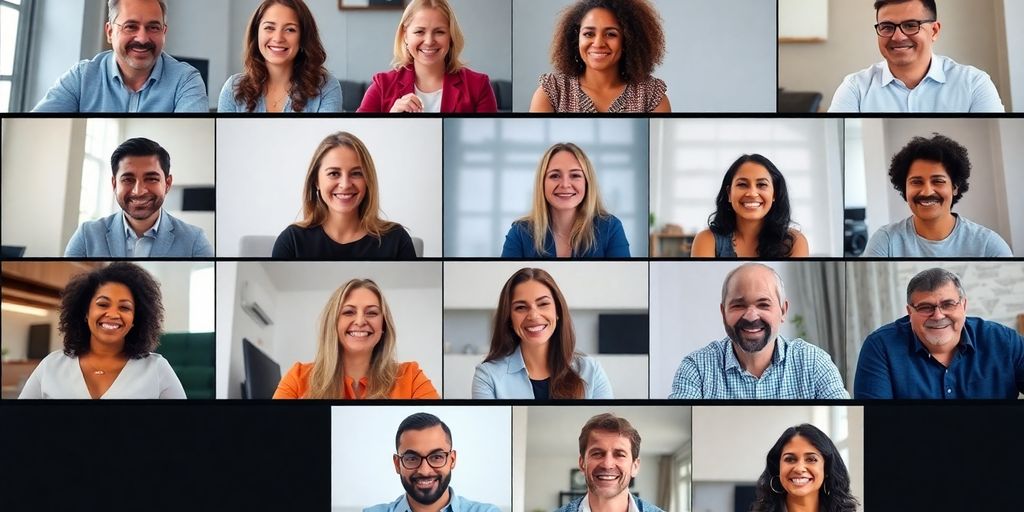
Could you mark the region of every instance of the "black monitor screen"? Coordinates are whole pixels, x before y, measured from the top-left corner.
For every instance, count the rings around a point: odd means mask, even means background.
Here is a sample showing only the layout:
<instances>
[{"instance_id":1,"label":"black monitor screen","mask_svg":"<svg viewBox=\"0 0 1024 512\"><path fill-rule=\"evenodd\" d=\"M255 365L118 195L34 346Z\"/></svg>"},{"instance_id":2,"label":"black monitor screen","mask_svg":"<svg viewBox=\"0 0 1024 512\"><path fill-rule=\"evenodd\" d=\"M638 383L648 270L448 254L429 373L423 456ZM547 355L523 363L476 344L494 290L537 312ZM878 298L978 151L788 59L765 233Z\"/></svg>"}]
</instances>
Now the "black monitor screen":
<instances>
[{"instance_id":1,"label":"black monitor screen","mask_svg":"<svg viewBox=\"0 0 1024 512\"><path fill-rule=\"evenodd\" d=\"M242 339L245 374L245 382L243 386L246 393L246 398L255 399L271 399L281 379L281 373L280 366L272 359L247 339Z\"/></svg>"},{"instance_id":2,"label":"black monitor screen","mask_svg":"<svg viewBox=\"0 0 1024 512\"><path fill-rule=\"evenodd\" d=\"M647 314L599 314L599 320L598 330L599 354L649 354L649 323Z\"/></svg>"},{"instance_id":3,"label":"black monitor screen","mask_svg":"<svg viewBox=\"0 0 1024 512\"><path fill-rule=\"evenodd\" d=\"M183 189L182 202L182 211L215 211L215 187L187 187Z\"/></svg>"}]
</instances>

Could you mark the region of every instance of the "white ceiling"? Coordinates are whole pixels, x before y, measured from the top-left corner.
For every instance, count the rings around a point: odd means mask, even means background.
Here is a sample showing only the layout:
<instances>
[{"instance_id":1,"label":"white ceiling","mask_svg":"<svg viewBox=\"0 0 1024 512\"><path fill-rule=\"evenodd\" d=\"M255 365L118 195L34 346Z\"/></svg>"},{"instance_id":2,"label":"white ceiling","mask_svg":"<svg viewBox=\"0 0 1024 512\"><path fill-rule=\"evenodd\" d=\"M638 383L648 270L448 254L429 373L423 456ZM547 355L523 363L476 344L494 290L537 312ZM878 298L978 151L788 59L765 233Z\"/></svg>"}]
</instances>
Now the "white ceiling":
<instances>
[{"instance_id":1,"label":"white ceiling","mask_svg":"<svg viewBox=\"0 0 1024 512\"><path fill-rule=\"evenodd\" d=\"M513 414L520 414L527 409L527 456L579 456L578 440L581 428L591 417L601 413L610 412L627 419L641 435L641 456L667 454L675 452L691 438L691 408L686 406L531 406L514 408Z\"/></svg>"},{"instance_id":2,"label":"white ceiling","mask_svg":"<svg viewBox=\"0 0 1024 512\"><path fill-rule=\"evenodd\" d=\"M332 290L353 278L371 278L385 291L394 289L441 288L441 262L320 262L266 261L256 263L240 262L239 265L256 264L261 266L277 290L282 292Z\"/></svg>"}]
</instances>

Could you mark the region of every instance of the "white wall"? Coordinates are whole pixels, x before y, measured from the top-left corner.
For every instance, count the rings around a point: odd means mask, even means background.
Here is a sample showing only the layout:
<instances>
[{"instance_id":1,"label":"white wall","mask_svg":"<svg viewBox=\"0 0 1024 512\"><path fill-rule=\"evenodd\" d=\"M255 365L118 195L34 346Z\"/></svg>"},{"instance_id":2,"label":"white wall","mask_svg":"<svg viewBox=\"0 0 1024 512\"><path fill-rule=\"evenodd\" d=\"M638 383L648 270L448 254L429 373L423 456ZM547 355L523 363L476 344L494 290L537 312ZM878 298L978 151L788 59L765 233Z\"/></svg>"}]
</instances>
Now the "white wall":
<instances>
[{"instance_id":1,"label":"white wall","mask_svg":"<svg viewBox=\"0 0 1024 512\"><path fill-rule=\"evenodd\" d=\"M1009 63L1004 73L1005 79L1009 84L1009 94L1003 94L1002 99L1008 110L1011 105L1024 105L1024 65L1020 64L1024 61L1024 34L1018 28L1024 24L1024 3L1014 0L1000 0L1004 18L1000 33L1005 34L1005 53L1003 57ZM1019 111L1022 107L1014 107Z\"/></svg>"},{"instance_id":2,"label":"white wall","mask_svg":"<svg viewBox=\"0 0 1024 512\"><path fill-rule=\"evenodd\" d=\"M55 310L48 310L46 316L38 316L8 311L3 311L0 315L2 322L2 346L8 350L7 358L11 360L26 359L28 350L30 327L37 324L51 324L49 351L63 350L63 339L58 330L59 312Z\"/></svg>"},{"instance_id":3,"label":"white wall","mask_svg":"<svg viewBox=\"0 0 1024 512\"><path fill-rule=\"evenodd\" d=\"M215 274L216 282L216 312L215 317L216 327L216 352L215 356L216 366L215 396L219 399L231 397L240 398L240 392L239 383L244 380L244 372L241 361L241 351L235 348L236 344L233 339L236 317L238 294L236 287L239 266L238 262L228 261L216 262ZM229 394L229 384L234 381L234 390ZM233 353L237 354L234 360Z\"/></svg>"},{"instance_id":4,"label":"white wall","mask_svg":"<svg viewBox=\"0 0 1024 512\"><path fill-rule=\"evenodd\" d=\"M190 314L191 275L193 271L213 267L213 262L198 261L194 262L184 261L139 261L138 265L145 269L159 282L165 314L163 328L163 332L193 332L189 324ZM196 293L213 296L216 291L212 288L196 291Z\"/></svg>"},{"instance_id":5,"label":"white wall","mask_svg":"<svg viewBox=\"0 0 1024 512\"><path fill-rule=\"evenodd\" d=\"M1013 247L1024 248L1024 196L1015 192L1024 189L1024 172L1019 172L1024 160L1024 146L1018 142L1024 140L1024 122L1020 119L999 119L998 124L998 138L993 137L992 144L998 144L998 149L993 157L994 163L994 169L1000 169L1004 171L995 177L995 185L1001 199L1005 196L1005 217L1010 223L1008 231L1002 234L1007 243ZM1024 8L1024 3L1018 5ZM1020 82L1024 83L1024 76ZM1017 252L1024 252L1020 248Z\"/></svg>"},{"instance_id":6,"label":"white wall","mask_svg":"<svg viewBox=\"0 0 1024 512\"><path fill-rule=\"evenodd\" d=\"M331 408L331 505L334 512L357 512L368 506L393 501L404 493L400 477L395 471L392 456L395 452L395 434L400 424L407 416L419 412L434 414L448 426L452 435L452 447L456 454L456 464L451 473L451 487L461 496L471 500L495 505L505 512L511 511L512 498L509 483L512 478L512 463L507 454L511 453L512 424L511 407L461 406L345 406Z\"/></svg>"},{"instance_id":7,"label":"white wall","mask_svg":"<svg viewBox=\"0 0 1024 512\"><path fill-rule=\"evenodd\" d=\"M666 53L663 64L655 68L653 75L665 81L668 87L667 93L674 112L696 111L774 112L776 96L775 3L756 0L735 0L728 2L708 0L653 0L661 16L666 38ZM552 72L549 49L560 10L573 2L569 0L514 0L513 19L513 36L515 43L513 107L515 111L526 112L541 73ZM722 20L728 20L728 30L723 29Z\"/></svg>"},{"instance_id":8,"label":"white wall","mask_svg":"<svg viewBox=\"0 0 1024 512\"><path fill-rule=\"evenodd\" d=\"M424 241L424 257L441 257L442 148L441 119L217 119L217 154L218 256L239 256L239 240L244 235L275 236L301 216L301 197L306 172L315 150L324 137L337 131L347 131L357 136L367 147L377 170L381 209L388 220L398 222Z\"/></svg>"},{"instance_id":9,"label":"white wall","mask_svg":"<svg viewBox=\"0 0 1024 512\"><path fill-rule=\"evenodd\" d=\"M218 272L217 287L217 314L218 322L216 335L218 348L217 375L226 374L228 380L218 379L218 386L225 386L217 388L217 398L242 398L240 385L245 379L242 346L242 338L248 339L267 353L273 355L275 345L274 326L264 326L253 320L251 316L240 309L240 291L242 283L250 282L269 292L274 288L262 265L254 263L240 263L218 262L218 270L226 265L235 267L234 282L226 282L232 272ZM266 306L273 319L276 308L276 294L270 293L269 298L272 302ZM283 375L293 362L277 360ZM234 320L229 329L224 328L221 318ZM222 346L230 347L226 366L224 366L224 350Z\"/></svg>"}]
</instances>

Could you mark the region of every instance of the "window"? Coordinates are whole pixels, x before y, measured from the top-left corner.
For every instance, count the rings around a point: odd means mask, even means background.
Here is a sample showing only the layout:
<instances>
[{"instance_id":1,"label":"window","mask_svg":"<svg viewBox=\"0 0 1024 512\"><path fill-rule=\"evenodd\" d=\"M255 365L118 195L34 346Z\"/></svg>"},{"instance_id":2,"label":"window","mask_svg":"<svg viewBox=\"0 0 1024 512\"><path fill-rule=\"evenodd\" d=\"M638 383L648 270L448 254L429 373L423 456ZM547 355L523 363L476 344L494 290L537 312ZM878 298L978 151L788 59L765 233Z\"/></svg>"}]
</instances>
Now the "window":
<instances>
[{"instance_id":1,"label":"window","mask_svg":"<svg viewBox=\"0 0 1024 512\"><path fill-rule=\"evenodd\" d=\"M214 316L215 306L214 300L215 274L213 263L206 267L193 269L190 276L189 289L189 332L213 332L215 328Z\"/></svg>"},{"instance_id":2,"label":"window","mask_svg":"<svg viewBox=\"0 0 1024 512\"><path fill-rule=\"evenodd\" d=\"M87 120L78 221L79 225L86 221L93 220L108 215L114 200L109 178L111 174L109 165L110 155L120 142L120 125L117 119L92 118Z\"/></svg>"},{"instance_id":3,"label":"window","mask_svg":"<svg viewBox=\"0 0 1024 512\"><path fill-rule=\"evenodd\" d=\"M24 86L25 68L25 63L28 47L28 29L31 19L31 0L0 0L0 112L8 112L12 110L21 110L21 99Z\"/></svg>"}]
</instances>

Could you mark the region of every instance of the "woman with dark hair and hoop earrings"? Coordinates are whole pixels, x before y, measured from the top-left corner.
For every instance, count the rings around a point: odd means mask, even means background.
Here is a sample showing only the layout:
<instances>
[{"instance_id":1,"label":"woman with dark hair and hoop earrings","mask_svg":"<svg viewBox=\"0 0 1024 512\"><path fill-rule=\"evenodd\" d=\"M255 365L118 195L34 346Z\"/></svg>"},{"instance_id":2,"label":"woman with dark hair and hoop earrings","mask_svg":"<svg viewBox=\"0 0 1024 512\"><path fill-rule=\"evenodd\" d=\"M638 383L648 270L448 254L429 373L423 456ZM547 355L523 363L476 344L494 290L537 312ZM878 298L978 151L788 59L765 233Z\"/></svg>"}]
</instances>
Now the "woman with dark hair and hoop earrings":
<instances>
[{"instance_id":1,"label":"woman with dark hair and hoop earrings","mask_svg":"<svg viewBox=\"0 0 1024 512\"><path fill-rule=\"evenodd\" d=\"M326 54L321 42L315 19L303 0L264 0L253 14L246 30L243 56L244 72L230 76L222 88L218 103L218 112L340 112L342 103L341 83L325 69Z\"/></svg>"},{"instance_id":2,"label":"woman with dark hair and hoop earrings","mask_svg":"<svg viewBox=\"0 0 1024 512\"><path fill-rule=\"evenodd\" d=\"M546 271L536 268L523 268L511 276L502 289L494 318L490 350L484 361L476 367L471 396L478 399L613 399L611 386L601 366L595 359L575 351L575 333L567 304L555 281Z\"/></svg>"},{"instance_id":3,"label":"woman with dark hair and hoop earrings","mask_svg":"<svg viewBox=\"0 0 1024 512\"><path fill-rule=\"evenodd\" d=\"M709 218L709 229L702 231L694 238L691 257L746 258L768 258L807 257L809 252L807 240L803 234L791 227L790 208L787 186L782 174L770 160L759 154L745 154L738 158L727 171L716 199L716 210Z\"/></svg>"},{"instance_id":4,"label":"woman with dark hair and hoop earrings","mask_svg":"<svg viewBox=\"0 0 1024 512\"><path fill-rule=\"evenodd\" d=\"M159 283L143 268L129 262L116 262L73 277L61 293L59 329L64 336L64 349L50 354L42 360L29 377L19 397L23 399L183 399L187 396L180 382L167 360L153 352L160 342L164 312Z\"/></svg>"},{"instance_id":5,"label":"woman with dark hair and hoop earrings","mask_svg":"<svg viewBox=\"0 0 1024 512\"><path fill-rule=\"evenodd\" d=\"M756 483L756 499L751 507L750 512L856 512L858 502L851 492L849 473L832 440L814 425L802 424L785 430L766 456L766 467Z\"/></svg>"}]
</instances>

